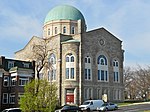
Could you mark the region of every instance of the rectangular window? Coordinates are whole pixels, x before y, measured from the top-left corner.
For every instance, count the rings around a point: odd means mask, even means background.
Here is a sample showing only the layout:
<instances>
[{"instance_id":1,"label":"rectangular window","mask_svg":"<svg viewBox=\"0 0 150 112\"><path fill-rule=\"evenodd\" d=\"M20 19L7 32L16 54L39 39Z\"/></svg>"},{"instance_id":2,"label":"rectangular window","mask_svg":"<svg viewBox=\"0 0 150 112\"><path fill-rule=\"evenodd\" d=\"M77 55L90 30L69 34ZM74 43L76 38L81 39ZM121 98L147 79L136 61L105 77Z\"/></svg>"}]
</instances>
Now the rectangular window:
<instances>
[{"instance_id":1,"label":"rectangular window","mask_svg":"<svg viewBox=\"0 0 150 112\"><path fill-rule=\"evenodd\" d=\"M69 68L66 68L66 79L69 79Z\"/></svg>"},{"instance_id":2,"label":"rectangular window","mask_svg":"<svg viewBox=\"0 0 150 112\"><path fill-rule=\"evenodd\" d=\"M50 71L48 71L48 81L51 81L50 75Z\"/></svg>"},{"instance_id":3,"label":"rectangular window","mask_svg":"<svg viewBox=\"0 0 150 112\"><path fill-rule=\"evenodd\" d=\"M15 94L10 94L9 98L11 99L9 100L10 104L15 104Z\"/></svg>"},{"instance_id":4,"label":"rectangular window","mask_svg":"<svg viewBox=\"0 0 150 112\"><path fill-rule=\"evenodd\" d=\"M5 87L9 86L9 77L8 76L4 76L3 86L5 86Z\"/></svg>"},{"instance_id":5,"label":"rectangular window","mask_svg":"<svg viewBox=\"0 0 150 112\"><path fill-rule=\"evenodd\" d=\"M30 78L19 78L19 86L24 86L28 83L29 79Z\"/></svg>"},{"instance_id":6,"label":"rectangular window","mask_svg":"<svg viewBox=\"0 0 150 112\"><path fill-rule=\"evenodd\" d=\"M114 72L114 82L119 82L119 73L118 72Z\"/></svg>"},{"instance_id":7,"label":"rectangular window","mask_svg":"<svg viewBox=\"0 0 150 112\"><path fill-rule=\"evenodd\" d=\"M11 77L11 86L15 86L16 84L16 77Z\"/></svg>"},{"instance_id":8,"label":"rectangular window","mask_svg":"<svg viewBox=\"0 0 150 112\"><path fill-rule=\"evenodd\" d=\"M87 69L85 69L85 79L87 79Z\"/></svg>"},{"instance_id":9,"label":"rectangular window","mask_svg":"<svg viewBox=\"0 0 150 112\"><path fill-rule=\"evenodd\" d=\"M105 81L109 80L108 79L107 71L105 71Z\"/></svg>"},{"instance_id":10,"label":"rectangular window","mask_svg":"<svg viewBox=\"0 0 150 112\"><path fill-rule=\"evenodd\" d=\"M116 73L116 77L117 83L119 80L119 75L117 71Z\"/></svg>"},{"instance_id":11,"label":"rectangular window","mask_svg":"<svg viewBox=\"0 0 150 112\"><path fill-rule=\"evenodd\" d=\"M56 80L56 70L54 68L53 72L53 76L52 80Z\"/></svg>"},{"instance_id":12,"label":"rectangular window","mask_svg":"<svg viewBox=\"0 0 150 112\"><path fill-rule=\"evenodd\" d=\"M7 104L8 102L8 93L3 93L3 104Z\"/></svg>"},{"instance_id":13,"label":"rectangular window","mask_svg":"<svg viewBox=\"0 0 150 112\"><path fill-rule=\"evenodd\" d=\"M54 70L52 70L51 73L51 79L54 80Z\"/></svg>"},{"instance_id":14,"label":"rectangular window","mask_svg":"<svg viewBox=\"0 0 150 112\"><path fill-rule=\"evenodd\" d=\"M74 79L74 68L71 68L71 79Z\"/></svg>"},{"instance_id":15,"label":"rectangular window","mask_svg":"<svg viewBox=\"0 0 150 112\"><path fill-rule=\"evenodd\" d=\"M103 70L98 70L98 80L103 81L108 81L108 75L107 71Z\"/></svg>"},{"instance_id":16,"label":"rectangular window","mask_svg":"<svg viewBox=\"0 0 150 112\"><path fill-rule=\"evenodd\" d=\"M91 77L91 71L92 70L88 69L88 78L90 81Z\"/></svg>"},{"instance_id":17,"label":"rectangular window","mask_svg":"<svg viewBox=\"0 0 150 112\"><path fill-rule=\"evenodd\" d=\"M13 61L9 61L8 64L8 69L10 69L10 68L14 67L14 62Z\"/></svg>"},{"instance_id":18,"label":"rectangular window","mask_svg":"<svg viewBox=\"0 0 150 112\"><path fill-rule=\"evenodd\" d=\"M51 73L49 73L49 82L50 80L56 80L56 70L54 69L51 72ZM50 74L52 74L50 75Z\"/></svg>"},{"instance_id":19,"label":"rectangular window","mask_svg":"<svg viewBox=\"0 0 150 112\"><path fill-rule=\"evenodd\" d=\"M29 68L29 63L23 63L23 65L25 68Z\"/></svg>"},{"instance_id":20,"label":"rectangular window","mask_svg":"<svg viewBox=\"0 0 150 112\"><path fill-rule=\"evenodd\" d=\"M101 70L101 80L104 81L104 70Z\"/></svg>"},{"instance_id":21,"label":"rectangular window","mask_svg":"<svg viewBox=\"0 0 150 112\"><path fill-rule=\"evenodd\" d=\"M100 80L100 70L98 70L98 80Z\"/></svg>"}]
</instances>

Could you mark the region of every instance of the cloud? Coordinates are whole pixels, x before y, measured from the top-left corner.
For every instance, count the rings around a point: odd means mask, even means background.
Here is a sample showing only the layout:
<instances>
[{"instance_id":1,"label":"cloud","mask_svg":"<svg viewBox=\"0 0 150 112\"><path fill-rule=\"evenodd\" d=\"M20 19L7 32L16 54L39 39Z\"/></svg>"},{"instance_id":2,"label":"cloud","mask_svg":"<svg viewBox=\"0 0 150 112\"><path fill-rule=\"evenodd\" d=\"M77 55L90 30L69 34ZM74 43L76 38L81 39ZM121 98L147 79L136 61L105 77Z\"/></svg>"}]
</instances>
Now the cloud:
<instances>
[{"instance_id":1,"label":"cloud","mask_svg":"<svg viewBox=\"0 0 150 112\"><path fill-rule=\"evenodd\" d=\"M18 40L16 39L20 40L20 38L24 40L25 38L25 40L31 38L32 35L33 37L33 34L41 36L42 27L40 22L35 18L33 18L29 16L20 15L17 13L10 10L3 10L0 15L1 17L5 17L6 18L0 21L5 23L5 24L1 26L0 27L1 34L0 35L3 38L10 37L12 37L8 39L12 39L11 38ZM5 35L6 37L3 36ZM5 21L6 20L8 21Z\"/></svg>"},{"instance_id":2,"label":"cloud","mask_svg":"<svg viewBox=\"0 0 150 112\"><path fill-rule=\"evenodd\" d=\"M27 1L22 1L16 2L8 0L4 0L7 2L0 2L0 19L1 17L0 26L0 42L5 42L15 44L19 44L22 48L28 42L33 35L42 36L42 27L44 19L49 10L57 5L63 4L67 4L72 5L79 9L83 14L86 20L87 25L88 29L95 29L103 26L123 41L123 49L125 49L125 63L127 64L146 63L150 62L149 56L150 56L149 50L150 46L149 41L150 43L150 12L149 14L150 6L149 8L150 1L142 0L127 0L123 1L117 0L113 1L101 0L87 0L54 0L56 1L49 0L35 1L37 0ZM13 51L9 48L9 51L14 52L15 50ZM13 47L18 48L14 44ZM3 49L7 50L1 46L1 49ZM5 43L1 43L2 46ZM10 47L6 46L4 47Z\"/></svg>"}]
</instances>

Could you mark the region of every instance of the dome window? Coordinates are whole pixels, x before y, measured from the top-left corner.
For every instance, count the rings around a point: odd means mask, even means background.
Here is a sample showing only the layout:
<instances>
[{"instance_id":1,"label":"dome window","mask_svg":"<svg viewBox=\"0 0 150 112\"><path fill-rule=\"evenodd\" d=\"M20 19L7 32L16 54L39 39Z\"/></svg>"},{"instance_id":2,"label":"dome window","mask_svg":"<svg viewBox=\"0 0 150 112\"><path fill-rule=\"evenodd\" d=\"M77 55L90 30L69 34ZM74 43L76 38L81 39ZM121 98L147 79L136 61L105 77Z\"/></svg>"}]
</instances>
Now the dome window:
<instances>
[{"instance_id":1,"label":"dome window","mask_svg":"<svg viewBox=\"0 0 150 112\"><path fill-rule=\"evenodd\" d=\"M57 27L55 27L55 34L57 34Z\"/></svg>"},{"instance_id":2,"label":"dome window","mask_svg":"<svg viewBox=\"0 0 150 112\"><path fill-rule=\"evenodd\" d=\"M63 33L66 33L66 26L64 26L63 29Z\"/></svg>"},{"instance_id":3,"label":"dome window","mask_svg":"<svg viewBox=\"0 0 150 112\"><path fill-rule=\"evenodd\" d=\"M71 34L75 34L75 27L73 25L71 28Z\"/></svg>"},{"instance_id":4,"label":"dome window","mask_svg":"<svg viewBox=\"0 0 150 112\"><path fill-rule=\"evenodd\" d=\"M48 29L48 35L50 35L50 29Z\"/></svg>"}]
</instances>

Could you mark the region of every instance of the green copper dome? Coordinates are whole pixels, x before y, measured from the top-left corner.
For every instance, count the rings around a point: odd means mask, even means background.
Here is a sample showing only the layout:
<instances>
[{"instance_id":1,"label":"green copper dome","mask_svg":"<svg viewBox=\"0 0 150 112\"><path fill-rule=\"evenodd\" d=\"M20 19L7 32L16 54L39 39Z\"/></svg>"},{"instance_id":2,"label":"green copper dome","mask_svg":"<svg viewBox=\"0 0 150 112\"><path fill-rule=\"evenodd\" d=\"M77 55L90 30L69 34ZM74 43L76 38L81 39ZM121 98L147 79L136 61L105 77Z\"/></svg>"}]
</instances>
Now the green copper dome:
<instances>
[{"instance_id":1,"label":"green copper dome","mask_svg":"<svg viewBox=\"0 0 150 112\"><path fill-rule=\"evenodd\" d=\"M62 20L60 19L67 20L80 20L80 19L85 22L85 20L82 14L79 10L72 6L66 5L62 5L54 7L52 10L50 10L45 19L44 23L46 23L53 20Z\"/></svg>"}]
</instances>

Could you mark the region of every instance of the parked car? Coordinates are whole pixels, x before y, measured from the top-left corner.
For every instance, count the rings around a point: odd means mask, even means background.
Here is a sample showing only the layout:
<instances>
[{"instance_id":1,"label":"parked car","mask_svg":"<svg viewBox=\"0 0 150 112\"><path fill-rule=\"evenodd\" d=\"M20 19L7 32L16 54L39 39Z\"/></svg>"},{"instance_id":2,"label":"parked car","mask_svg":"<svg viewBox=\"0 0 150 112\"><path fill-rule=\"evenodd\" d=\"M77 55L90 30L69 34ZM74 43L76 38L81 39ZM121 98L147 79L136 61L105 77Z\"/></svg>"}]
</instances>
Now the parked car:
<instances>
[{"instance_id":1,"label":"parked car","mask_svg":"<svg viewBox=\"0 0 150 112\"><path fill-rule=\"evenodd\" d=\"M63 106L61 107L63 108L56 110L54 111L56 112L76 112L80 111L80 108L78 106L70 105L65 105Z\"/></svg>"},{"instance_id":2,"label":"parked car","mask_svg":"<svg viewBox=\"0 0 150 112\"><path fill-rule=\"evenodd\" d=\"M8 108L10 109L6 109L1 112L21 112L21 109L19 108Z\"/></svg>"},{"instance_id":3,"label":"parked car","mask_svg":"<svg viewBox=\"0 0 150 112\"><path fill-rule=\"evenodd\" d=\"M99 111L103 111L112 110L117 110L118 109L118 105L113 103L105 103L99 108L98 109Z\"/></svg>"},{"instance_id":4,"label":"parked car","mask_svg":"<svg viewBox=\"0 0 150 112\"><path fill-rule=\"evenodd\" d=\"M86 110L88 111L93 110L91 111L96 110L98 109L96 108L100 108L104 103L103 100L88 100L84 102L83 103L83 104L78 107L82 110Z\"/></svg>"}]
</instances>

